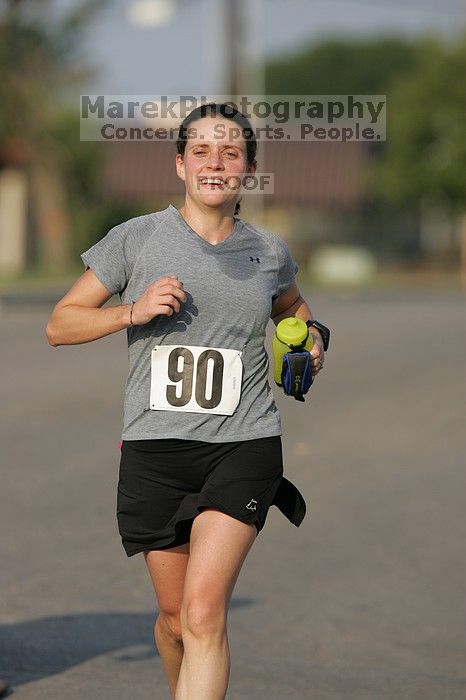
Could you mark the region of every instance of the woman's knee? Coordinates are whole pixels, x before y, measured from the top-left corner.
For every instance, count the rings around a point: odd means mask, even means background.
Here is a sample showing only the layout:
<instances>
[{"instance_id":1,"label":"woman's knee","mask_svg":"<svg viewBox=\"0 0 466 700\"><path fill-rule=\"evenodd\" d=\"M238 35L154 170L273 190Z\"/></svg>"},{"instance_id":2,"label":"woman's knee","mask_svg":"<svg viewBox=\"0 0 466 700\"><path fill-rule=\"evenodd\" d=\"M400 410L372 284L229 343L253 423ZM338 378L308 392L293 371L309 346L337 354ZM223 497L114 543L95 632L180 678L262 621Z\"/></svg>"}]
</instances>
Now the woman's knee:
<instances>
[{"instance_id":1,"label":"woman's knee","mask_svg":"<svg viewBox=\"0 0 466 700\"><path fill-rule=\"evenodd\" d=\"M227 611L225 604L215 602L206 598L192 598L182 606L180 618L182 634L184 635L188 634L197 638L206 638L217 637L223 635L226 629Z\"/></svg>"},{"instance_id":2,"label":"woman's knee","mask_svg":"<svg viewBox=\"0 0 466 700\"><path fill-rule=\"evenodd\" d=\"M163 632L169 635L175 642L182 642L182 631L180 611L176 612L166 612L160 611L160 612L156 620L156 625L159 625L163 628Z\"/></svg>"}]
</instances>

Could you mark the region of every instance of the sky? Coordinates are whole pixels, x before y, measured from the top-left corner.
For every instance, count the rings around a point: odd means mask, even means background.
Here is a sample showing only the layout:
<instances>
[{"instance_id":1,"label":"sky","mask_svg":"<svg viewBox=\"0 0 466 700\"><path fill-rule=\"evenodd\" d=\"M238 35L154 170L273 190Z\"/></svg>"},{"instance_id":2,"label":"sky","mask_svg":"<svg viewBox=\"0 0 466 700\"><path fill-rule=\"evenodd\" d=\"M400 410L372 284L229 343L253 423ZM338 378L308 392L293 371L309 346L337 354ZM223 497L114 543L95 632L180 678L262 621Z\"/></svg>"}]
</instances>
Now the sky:
<instances>
[{"instance_id":1,"label":"sky","mask_svg":"<svg viewBox=\"0 0 466 700\"><path fill-rule=\"evenodd\" d=\"M140 28L128 20L128 7L134 0L114 0L110 7L100 15L89 32L84 52L86 58L98 71L82 92L93 94L133 95L222 94L223 65L221 0L176 0L176 11L172 21L163 27ZM289 53L328 37L371 36L382 34L418 35L424 33L434 33L453 38L466 26L466 6L463 0L245 0L251 14L249 23L246 55L252 58L261 52L267 56ZM74 4L77 0L55 0L56 12Z\"/></svg>"}]
</instances>

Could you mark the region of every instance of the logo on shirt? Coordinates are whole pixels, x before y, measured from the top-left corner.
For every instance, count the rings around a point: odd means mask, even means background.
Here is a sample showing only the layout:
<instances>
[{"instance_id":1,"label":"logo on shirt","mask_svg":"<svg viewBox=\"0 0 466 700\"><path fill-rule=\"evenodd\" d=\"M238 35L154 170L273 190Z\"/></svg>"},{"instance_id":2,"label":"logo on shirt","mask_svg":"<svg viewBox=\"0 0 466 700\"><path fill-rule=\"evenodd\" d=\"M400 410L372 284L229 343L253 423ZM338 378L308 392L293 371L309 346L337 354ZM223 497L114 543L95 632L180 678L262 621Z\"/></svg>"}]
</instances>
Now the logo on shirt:
<instances>
[{"instance_id":1,"label":"logo on shirt","mask_svg":"<svg viewBox=\"0 0 466 700\"><path fill-rule=\"evenodd\" d=\"M258 501L254 499L251 499L249 503L246 506L246 508L252 511L256 511L257 509L257 507Z\"/></svg>"},{"instance_id":2,"label":"logo on shirt","mask_svg":"<svg viewBox=\"0 0 466 700\"><path fill-rule=\"evenodd\" d=\"M250 258L249 258L251 262L257 261L255 262L260 263L260 259L258 257L254 258L255 257L250 256Z\"/></svg>"}]
</instances>

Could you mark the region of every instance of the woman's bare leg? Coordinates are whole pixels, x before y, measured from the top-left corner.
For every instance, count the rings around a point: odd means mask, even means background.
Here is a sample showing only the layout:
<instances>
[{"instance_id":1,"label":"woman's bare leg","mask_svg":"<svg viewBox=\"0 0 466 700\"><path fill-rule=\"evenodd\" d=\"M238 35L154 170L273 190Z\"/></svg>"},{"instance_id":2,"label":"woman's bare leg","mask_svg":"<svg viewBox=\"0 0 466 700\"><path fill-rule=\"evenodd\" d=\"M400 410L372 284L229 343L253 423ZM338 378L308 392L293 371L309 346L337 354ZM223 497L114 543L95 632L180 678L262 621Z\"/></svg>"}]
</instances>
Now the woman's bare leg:
<instances>
[{"instance_id":1,"label":"woman's bare leg","mask_svg":"<svg viewBox=\"0 0 466 700\"><path fill-rule=\"evenodd\" d=\"M184 653L175 694L176 700L223 700L226 694L230 670L230 659L226 625L229 602L242 565L257 535L256 525L244 523L215 509L205 509L194 519L191 532L190 553L185 579L183 601L181 611L181 625Z\"/></svg>"},{"instance_id":2,"label":"woman's bare leg","mask_svg":"<svg viewBox=\"0 0 466 700\"><path fill-rule=\"evenodd\" d=\"M183 595L184 583L189 554L189 542L187 544L164 550L153 550L144 552L144 556L155 591L159 610L159 614L154 625L154 635L155 643L161 657L172 697L175 698L175 691L183 655L183 645L181 632L180 613Z\"/></svg>"}]
</instances>

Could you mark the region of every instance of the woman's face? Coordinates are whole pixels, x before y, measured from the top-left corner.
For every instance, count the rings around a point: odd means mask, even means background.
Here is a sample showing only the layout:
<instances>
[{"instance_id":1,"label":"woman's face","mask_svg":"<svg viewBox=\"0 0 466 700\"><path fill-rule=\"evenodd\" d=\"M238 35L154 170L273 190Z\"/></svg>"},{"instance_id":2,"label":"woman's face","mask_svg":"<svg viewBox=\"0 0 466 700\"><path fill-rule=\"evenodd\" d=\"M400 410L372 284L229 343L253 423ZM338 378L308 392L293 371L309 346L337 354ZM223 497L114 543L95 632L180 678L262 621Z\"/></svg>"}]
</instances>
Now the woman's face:
<instances>
[{"instance_id":1,"label":"woman's face","mask_svg":"<svg viewBox=\"0 0 466 700\"><path fill-rule=\"evenodd\" d=\"M241 182L243 174L255 172L255 165L247 165L246 145L240 126L232 120L209 116L191 123L188 129L188 136L184 156L177 154L176 163L178 176L185 182L187 196L199 204L221 209L226 212L232 211L240 195Z\"/></svg>"}]
</instances>

